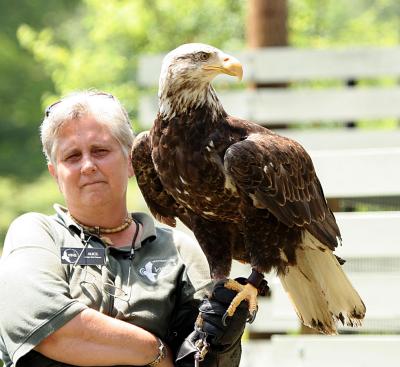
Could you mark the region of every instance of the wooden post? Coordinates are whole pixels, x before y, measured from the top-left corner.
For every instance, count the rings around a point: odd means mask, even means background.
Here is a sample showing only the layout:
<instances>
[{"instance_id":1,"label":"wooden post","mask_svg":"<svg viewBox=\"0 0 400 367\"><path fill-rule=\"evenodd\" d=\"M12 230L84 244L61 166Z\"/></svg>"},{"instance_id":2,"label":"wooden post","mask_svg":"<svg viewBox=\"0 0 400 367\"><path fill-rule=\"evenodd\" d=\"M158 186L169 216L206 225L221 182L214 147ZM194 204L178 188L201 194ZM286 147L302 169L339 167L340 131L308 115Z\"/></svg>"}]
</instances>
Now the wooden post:
<instances>
[{"instance_id":1,"label":"wooden post","mask_svg":"<svg viewBox=\"0 0 400 367\"><path fill-rule=\"evenodd\" d=\"M288 13L287 0L248 0L247 23L247 46L252 49L264 47L284 46L288 46L287 17ZM272 84L268 83L257 83L249 86L252 88L282 88L287 86L287 83L276 83ZM274 128L282 128L287 126L283 124L278 126L274 126ZM265 125L269 124L266 120Z\"/></svg>"},{"instance_id":2,"label":"wooden post","mask_svg":"<svg viewBox=\"0 0 400 367\"><path fill-rule=\"evenodd\" d=\"M250 48L254 48L274 46L285 46L288 44L287 21L287 15L288 11L287 6L287 0L248 0L247 27L247 43Z\"/></svg>"}]
</instances>

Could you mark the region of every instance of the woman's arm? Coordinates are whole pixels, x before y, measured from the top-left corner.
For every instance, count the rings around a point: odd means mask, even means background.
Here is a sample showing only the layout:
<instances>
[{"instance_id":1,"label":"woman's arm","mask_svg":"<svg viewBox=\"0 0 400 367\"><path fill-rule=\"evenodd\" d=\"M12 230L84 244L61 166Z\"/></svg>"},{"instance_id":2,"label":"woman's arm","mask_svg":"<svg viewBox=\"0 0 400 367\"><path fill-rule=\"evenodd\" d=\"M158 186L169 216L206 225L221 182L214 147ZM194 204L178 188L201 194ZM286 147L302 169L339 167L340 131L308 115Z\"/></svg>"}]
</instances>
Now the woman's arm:
<instances>
[{"instance_id":1,"label":"woman's arm","mask_svg":"<svg viewBox=\"0 0 400 367\"><path fill-rule=\"evenodd\" d=\"M80 366L138 365L145 365L153 361L157 358L159 351L158 339L152 334L136 326L120 320L112 318L92 309L85 309L63 326L43 340L35 349L37 351L49 358L65 363ZM172 353L167 353L167 357L160 362L159 367L166 367L173 366L172 359Z\"/></svg>"}]
</instances>

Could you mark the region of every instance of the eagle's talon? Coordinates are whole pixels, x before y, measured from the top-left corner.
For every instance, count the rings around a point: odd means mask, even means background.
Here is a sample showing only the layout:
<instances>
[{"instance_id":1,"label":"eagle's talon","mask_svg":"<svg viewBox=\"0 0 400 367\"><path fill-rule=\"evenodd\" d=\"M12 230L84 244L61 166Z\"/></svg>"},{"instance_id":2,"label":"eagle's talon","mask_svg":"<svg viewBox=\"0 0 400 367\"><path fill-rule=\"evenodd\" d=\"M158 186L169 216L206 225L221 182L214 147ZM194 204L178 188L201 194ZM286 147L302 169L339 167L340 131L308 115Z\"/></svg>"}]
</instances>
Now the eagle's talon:
<instances>
[{"instance_id":1,"label":"eagle's talon","mask_svg":"<svg viewBox=\"0 0 400 367\"><path fill-rule=\"evenodd\" d=\"M229 318L230 317L228 313L229 312L225 312L223 316L222 317L222 323L225 328L227 325L226 321L228 317Z\"/></svg>"},{"instance_id":2,"label":"eagle's talon","mask_svg":"<svg viewBox=\"0 0 400 367\"><path fill-rule=\"evenodd\" d=\"M252 324L254 321L256 317L258 310L258 305L256 309L256 310L253 311L249 313L249 316L248 316L246 321L250 324Z\"/></svg>"}]
</instances>

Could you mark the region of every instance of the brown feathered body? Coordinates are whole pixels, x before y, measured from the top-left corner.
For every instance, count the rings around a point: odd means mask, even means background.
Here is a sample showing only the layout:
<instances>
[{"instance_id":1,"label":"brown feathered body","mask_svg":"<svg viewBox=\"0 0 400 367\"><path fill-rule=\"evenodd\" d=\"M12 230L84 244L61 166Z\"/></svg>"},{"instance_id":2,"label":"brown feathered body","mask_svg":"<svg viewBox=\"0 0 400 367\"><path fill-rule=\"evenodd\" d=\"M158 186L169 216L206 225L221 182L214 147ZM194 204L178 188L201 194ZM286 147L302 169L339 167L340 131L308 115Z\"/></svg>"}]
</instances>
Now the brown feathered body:
<instances>
[{"instance_id":1,"label":"brown feathered body","mask_svg":"<svg viewBox=\"0 0 400 367\"><path fill-rule=\"evenodd\" d=\"M182 57L183 50L170 54L164 62L160 83L160 111L150 132L140 134L134 144L132 155L134 168L140 188L151 211L158 220L175 226L175 218L181 219L194 233L208 259L212 276L216 279L228 277L233 259L248 263L259 272L267 273L275 269L294 304L296 311L304 323L326 333L336 333L335 320L351 325L358 324L366 312L363 303L343 272L333 251L340 241L340 232L332 212L328 207L310 157L300 144L249 121L229 116L222 107L210 82L211 76L204 77L204 68L197 73L194 67L181 67L189 65L199 65L199 52L213 54L219 61L228 56L218 54L219 50L203 45L195 46L193 51L184 50L186 59Z\"/></svg>"}]
</instances>

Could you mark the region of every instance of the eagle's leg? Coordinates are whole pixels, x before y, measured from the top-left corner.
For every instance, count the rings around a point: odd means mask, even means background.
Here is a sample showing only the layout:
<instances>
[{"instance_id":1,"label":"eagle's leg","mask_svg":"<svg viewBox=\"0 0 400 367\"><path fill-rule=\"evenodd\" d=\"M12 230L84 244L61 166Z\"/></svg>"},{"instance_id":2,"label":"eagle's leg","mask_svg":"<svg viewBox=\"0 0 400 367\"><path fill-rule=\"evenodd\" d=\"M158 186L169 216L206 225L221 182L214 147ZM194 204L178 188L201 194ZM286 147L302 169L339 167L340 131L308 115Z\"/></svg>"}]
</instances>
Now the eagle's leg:
<instances>
[{"instance_id":1,"label":"eagle's leg","mask_svg":"<svg viewBox=\"0 0 400 367\"><path fill-rule=\"evenodd\" d=\"M252 273L247 280L247 284L243 285L238 282L234 280L230 279L225 283L225 287L232 290L239 292L232 301L222 319L224 325L226 325L226 317L232 317L240 303L244 300L248 301L249 306L248 306L250 315L247 322L252 323L254 320L258 309L257 300L257 294L265 294L268 287L266 281L261 273L254 269L252 269Z\"/></svg>"}]
</instances>

